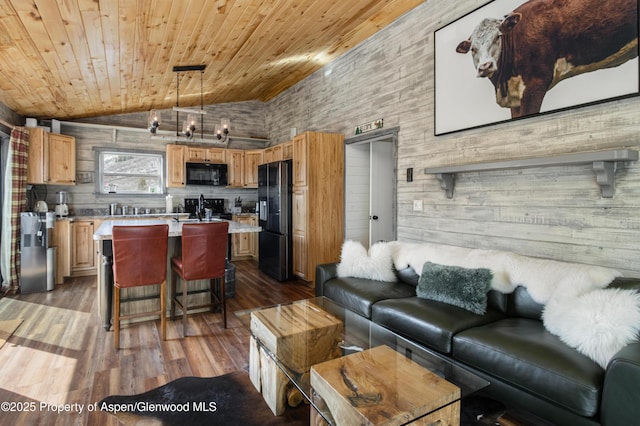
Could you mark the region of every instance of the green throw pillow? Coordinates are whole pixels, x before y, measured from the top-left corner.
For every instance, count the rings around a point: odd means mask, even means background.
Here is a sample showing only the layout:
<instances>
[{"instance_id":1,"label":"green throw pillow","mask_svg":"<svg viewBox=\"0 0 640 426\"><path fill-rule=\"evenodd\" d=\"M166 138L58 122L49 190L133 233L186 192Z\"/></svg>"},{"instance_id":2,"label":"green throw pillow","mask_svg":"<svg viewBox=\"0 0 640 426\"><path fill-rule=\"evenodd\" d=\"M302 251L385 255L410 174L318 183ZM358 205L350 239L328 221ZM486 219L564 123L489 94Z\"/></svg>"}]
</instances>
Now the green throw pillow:
<instances>
[{"instance_id":1,"label":"green throw pillow","mask_svg":"<svg viewBox=\"0 0 640 426\"><path fill-rule=\"evenodd\" d=\"M491 287L493 273L488 269L484 268L472 269L436 264L429 262L425 262L416 292L418 297L446 303L468 310L479 315L486 313L487 301L487 294Z\"/></svg>"}]
</instances>

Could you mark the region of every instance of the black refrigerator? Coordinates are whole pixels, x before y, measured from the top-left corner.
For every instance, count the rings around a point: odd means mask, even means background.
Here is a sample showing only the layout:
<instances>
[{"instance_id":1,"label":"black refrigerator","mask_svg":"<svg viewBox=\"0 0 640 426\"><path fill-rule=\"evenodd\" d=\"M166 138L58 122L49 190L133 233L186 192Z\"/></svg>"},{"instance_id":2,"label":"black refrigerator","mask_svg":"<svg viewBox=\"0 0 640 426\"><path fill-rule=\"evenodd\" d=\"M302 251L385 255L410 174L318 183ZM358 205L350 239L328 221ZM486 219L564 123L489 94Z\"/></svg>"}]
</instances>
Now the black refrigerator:
<instances>
[{"instance_id":1,"label":"black refrigerator","mask_svg":"<svg viewBox=\"0 0 640 426\"><path fill-rule=\"evenodd\" d=\"M259 225L263 228L259 235L259 269L279 281L285 281L292 278L292 193L292 160L285 160L259 165L258 170Z\"/></svg>"}]
</instances>

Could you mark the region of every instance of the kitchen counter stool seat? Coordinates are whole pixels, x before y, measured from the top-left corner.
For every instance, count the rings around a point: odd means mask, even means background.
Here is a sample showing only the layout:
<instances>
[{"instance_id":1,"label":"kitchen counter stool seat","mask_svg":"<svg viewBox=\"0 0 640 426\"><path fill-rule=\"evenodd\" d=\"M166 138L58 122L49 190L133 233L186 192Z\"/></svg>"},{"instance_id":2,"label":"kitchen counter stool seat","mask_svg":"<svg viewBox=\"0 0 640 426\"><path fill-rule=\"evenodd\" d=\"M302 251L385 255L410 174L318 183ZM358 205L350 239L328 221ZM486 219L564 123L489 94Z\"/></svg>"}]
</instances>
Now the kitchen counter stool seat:
<instances>
[{"instance_id":1,"label":"kitchen counter stool seat","mask_svg":"<svg viewBox=\"0 0 640 426\"><path fill-rule=\"evenodd\" d=\"M162 339L166 341L166 286L167 264L168 230L170 228L166 225L128 226L113 226L113 262L114 284L114 347L119 350L119 341L120 323L121 319L127 319L155 314L159 314L161 322L161 329ZM120 314L120 289L125 288L160 284L160 311L148 312L124 316Z\"/></svg>"},{"instance_id":2,"label":"kitchen counter stool seat","mask_svg":"<svg viewBox=\"0 0 640 426\"><path fill-rule=\"evenodd\" d=\"M189 310L208 307L212 310L216 307L221 306L224 328L227 328L225 288L225 273L229 222L214 222L212 223L191 223L182 225L182 255L171 259L171 278L170 282L171 292L170 310L172 319L175 319L176 305L180 308L183 318L183 332L186 337L187 325L187 315ZM188 281L209 279L210 303L193 306L188 305ZM178 276L183 279L181 295L177 293Z\"/></svg>"}]
</instances>

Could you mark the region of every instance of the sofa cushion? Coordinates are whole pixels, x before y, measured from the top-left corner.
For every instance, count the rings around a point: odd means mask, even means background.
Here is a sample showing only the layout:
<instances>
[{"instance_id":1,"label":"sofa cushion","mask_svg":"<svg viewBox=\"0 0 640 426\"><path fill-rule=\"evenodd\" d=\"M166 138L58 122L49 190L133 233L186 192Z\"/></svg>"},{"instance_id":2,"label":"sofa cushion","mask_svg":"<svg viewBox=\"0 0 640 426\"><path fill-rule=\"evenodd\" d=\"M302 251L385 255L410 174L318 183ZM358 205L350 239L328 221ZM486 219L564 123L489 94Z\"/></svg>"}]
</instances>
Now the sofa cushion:
<instances>
[{"instance_id":1,"label":"sofa cushion","mask_svg":"<svg viewBox=\"0 0 640 426\"><path fill-rule=\"evenodd\" d=\"M503 314L490 308L484 315L478 315L466 310L446 303L415 297L381 301L375 304L372 311L372 320L378 324L418 343L442 353L450 353L452 338L456 333L466 329L491 322L503 318Z\"/></svg>"},{"instance_id":2,"label":"sofa cushion","mask_svg":"<svg viewBox=\"0 0 640 426\"><path fill-rule=\"evenodd\" d=\"M523 318L506 318L499 321L462 331L453 338L453 354L454 358L525 391L564 407L582 416L591 417L598 413L604 377L604 371L593 361L566 345L557 337L546 331L541 321Z\"/></svg>"},{"instance_id":3,"label":"sofa cushion","mask_svg":"<svg viewBox=\"0 0 640 426\"><path fill-rule=\"evenodd\" d=\"M487 293L490 289L493 274L489 269L483 268L470 269L456 266L435 264L431 262L425 262L417 289L417 297L443 302L471 311L476 314L481 315L485 313L487 306Z\"/></svg>"},{"instance_id":4,"label":"sofa cushion","mask_svg":"<svg viewBox=\"0 0 640 426\"><path fill-rule=\"evenodd\" d=\"M333 300L352 311L367 318L371 318L371 308L373 304L381 300L388 299L403 298L415 296L415 289L413 286L400 283L391 283L359 278L346 277L331 279L323 283L323 295Z\"/></svg>"}]
</instances>

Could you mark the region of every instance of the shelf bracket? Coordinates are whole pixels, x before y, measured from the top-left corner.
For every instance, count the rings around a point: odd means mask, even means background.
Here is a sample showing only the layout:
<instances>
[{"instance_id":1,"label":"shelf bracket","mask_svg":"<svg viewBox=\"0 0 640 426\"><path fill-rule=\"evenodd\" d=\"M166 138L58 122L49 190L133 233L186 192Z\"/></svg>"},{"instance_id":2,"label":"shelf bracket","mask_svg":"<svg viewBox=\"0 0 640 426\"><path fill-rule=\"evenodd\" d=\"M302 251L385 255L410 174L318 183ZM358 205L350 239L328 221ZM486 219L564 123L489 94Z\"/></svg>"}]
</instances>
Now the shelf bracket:
<instances>
[{"instance_id":1,"label":"shelf bracket","mask_svg":"<svg viewBox=\"0 0 640 426\"><path fill-rule=\"evenodd\" d=\"M440 182L441 189L445 190L446 196L448 199L452 199L453 197L455 182L455 173L437 173L436 177Z\"/></svg>"},{"instance_id":2,"label":"shelf bracket","mask_svg":"<svg viewBox=\"0 0 640 426\"><path fill-rule=\"evenodd\" d=\"M596 182L600 187L602 198L613 198L615 191L615 175L617 162L612 161L593 161L593 170L596 175Z\"/></svg>"}]
</instances>

